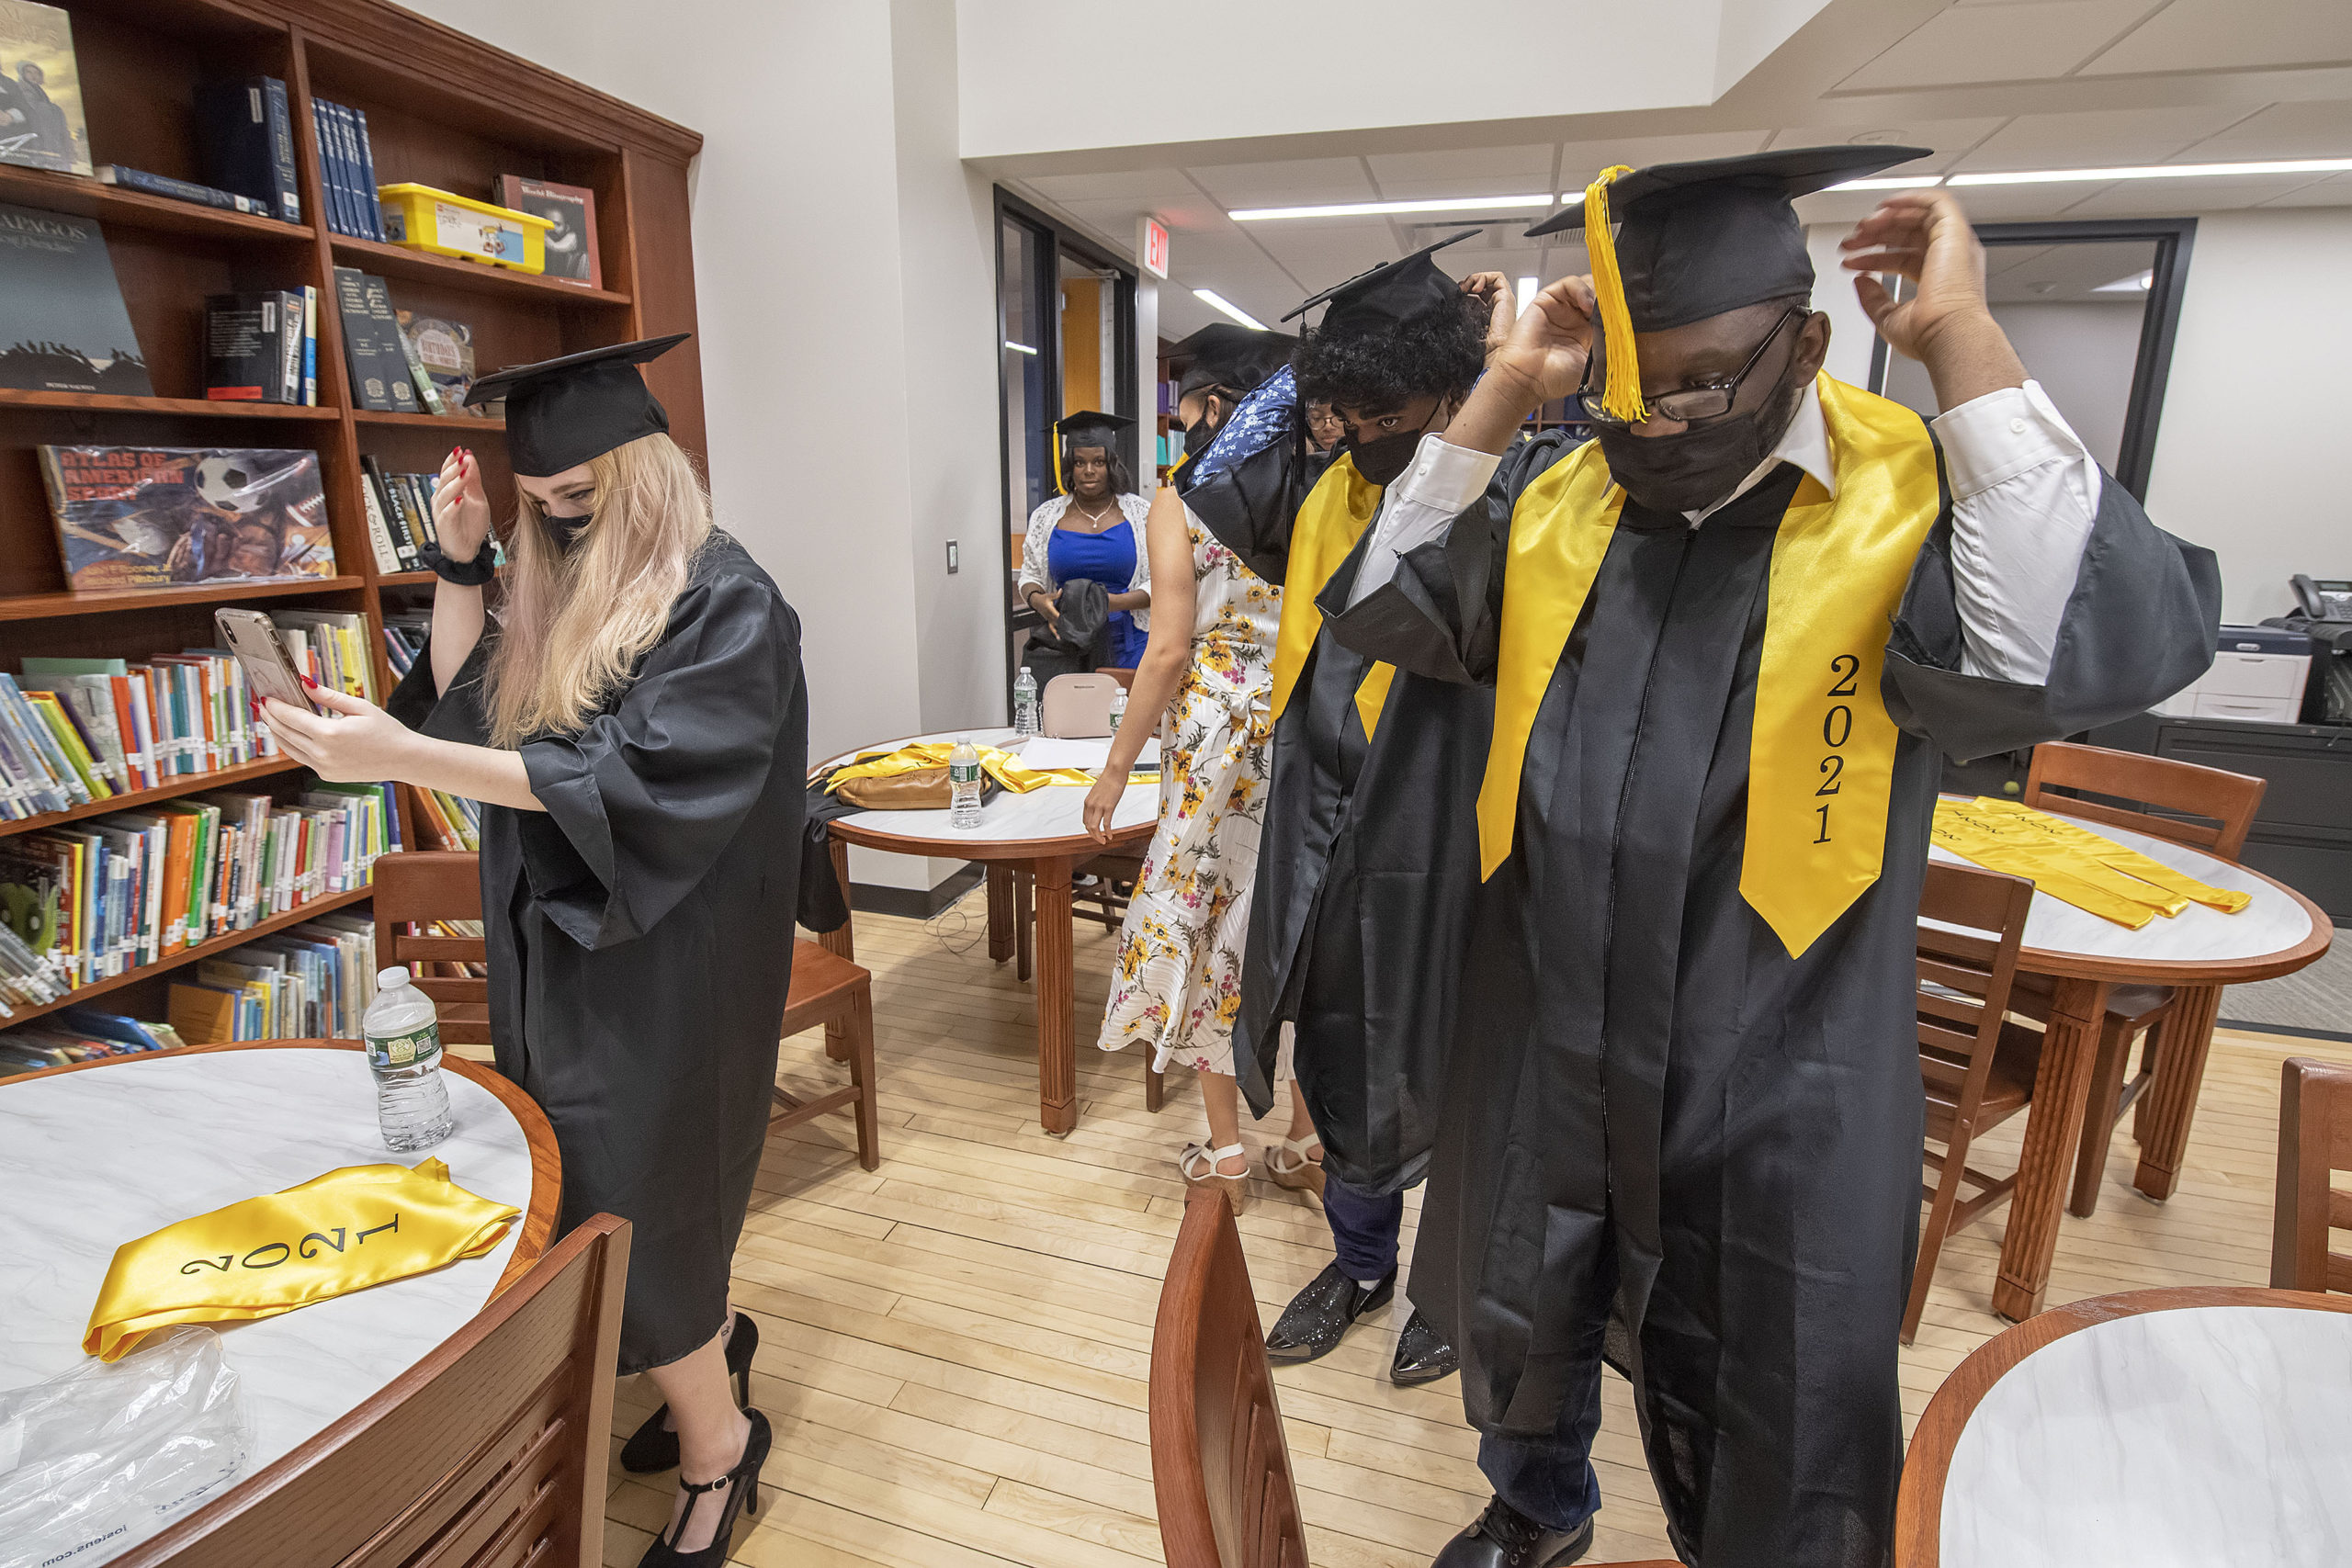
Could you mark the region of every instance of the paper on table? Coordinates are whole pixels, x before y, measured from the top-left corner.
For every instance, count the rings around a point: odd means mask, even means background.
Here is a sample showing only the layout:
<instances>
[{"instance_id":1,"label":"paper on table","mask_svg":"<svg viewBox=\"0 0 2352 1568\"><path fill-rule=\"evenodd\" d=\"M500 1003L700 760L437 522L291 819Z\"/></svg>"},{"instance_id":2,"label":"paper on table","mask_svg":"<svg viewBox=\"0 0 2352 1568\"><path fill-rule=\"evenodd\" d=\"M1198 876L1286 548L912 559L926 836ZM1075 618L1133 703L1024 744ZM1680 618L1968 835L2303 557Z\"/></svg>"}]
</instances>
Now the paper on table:
<instances>
[{"instance_id":1,"label":"paper on table","mask_svg":"<svg viewBox=\"0 0 2352 1568\"><path fill-rule=\"evenodd\" d=\"M1075 768L1099 773L1106 764L1111 739L1058 739L1040 736L1032 738L1019 749L1023 765L1035 770ZM1147 741L1134 766L1136 772L1158 766L1158 742L1156 737Z\"/></svg>"}]
</instances>

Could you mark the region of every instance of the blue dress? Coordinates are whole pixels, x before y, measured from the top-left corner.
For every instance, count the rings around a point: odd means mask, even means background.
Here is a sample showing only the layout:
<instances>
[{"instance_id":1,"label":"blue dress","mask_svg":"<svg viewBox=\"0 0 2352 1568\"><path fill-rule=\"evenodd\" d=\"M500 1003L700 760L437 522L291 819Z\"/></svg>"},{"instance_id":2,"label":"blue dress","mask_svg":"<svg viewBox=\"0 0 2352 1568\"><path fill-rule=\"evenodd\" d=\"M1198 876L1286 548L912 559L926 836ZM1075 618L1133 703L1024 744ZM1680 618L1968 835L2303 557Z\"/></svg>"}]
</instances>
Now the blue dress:
<instances>
[{"instance_id":1,"label":"blue dress","mask_svg":"<svg viewBox=\"0 0 2352 1568\"><path fill-rule=\"evenodd\" d=\"M1048 541L1047 568L1057 585L1081 579L1100 582L1110 594L1129 592L1136 573L1137 541L1133 523L1125 519L1096 535L1057 527ZM1148 637L1127 611L1114 611L1108 616L1105 631L1106 666L1130 669L1138 664Z\"/></svg>"}]
</instances>

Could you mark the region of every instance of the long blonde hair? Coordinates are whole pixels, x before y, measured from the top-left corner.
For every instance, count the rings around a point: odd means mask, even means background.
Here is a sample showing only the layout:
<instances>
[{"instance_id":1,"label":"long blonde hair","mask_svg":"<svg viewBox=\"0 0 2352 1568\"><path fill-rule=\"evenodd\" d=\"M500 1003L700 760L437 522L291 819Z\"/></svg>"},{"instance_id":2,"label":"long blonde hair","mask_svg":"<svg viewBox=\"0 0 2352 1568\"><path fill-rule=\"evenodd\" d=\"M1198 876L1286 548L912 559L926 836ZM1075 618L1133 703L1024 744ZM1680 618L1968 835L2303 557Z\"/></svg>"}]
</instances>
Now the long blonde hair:
<instances>
[{"instance_id":1,"label":"long blonde hair","mask_svg":"<svg viewBox=\"0 0 2352 1568\"><path fill-rule=\"evenodd\" d=\"M512 750L535 736L580 732L628 678L637 660L662 637L673 604L688 582L694 558L713 528L708 493L687 455L665 433L640 437L587 462L594 485L594 518L567 555L552 541L538 503L521 491L504 585L503 624L489 658L484 692L492 745Z\"/></svg>"}]
</instances>

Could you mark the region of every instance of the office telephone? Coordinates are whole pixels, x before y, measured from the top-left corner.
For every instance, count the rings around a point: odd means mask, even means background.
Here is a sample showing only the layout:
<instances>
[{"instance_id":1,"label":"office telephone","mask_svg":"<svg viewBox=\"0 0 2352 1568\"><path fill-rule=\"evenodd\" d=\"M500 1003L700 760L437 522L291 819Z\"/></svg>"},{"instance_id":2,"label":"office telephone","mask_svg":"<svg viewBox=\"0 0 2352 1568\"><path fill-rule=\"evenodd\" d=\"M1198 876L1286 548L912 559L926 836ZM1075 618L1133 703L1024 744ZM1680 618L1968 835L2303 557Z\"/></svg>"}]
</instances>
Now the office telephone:
<instances>
[{"instance_id":1,"label":"office telephone","mask_svg":"<svg viewBox=\"0 0 2352 1568\"><path fill-rule=\"evenodd\" d=\"M2332 580L2315 580L2304 574L2290 575L2290 584L2302 615L2314 621L2352 622L2352 581Z\"/></svg>"},{"instance_id":2,"label":"office telephone","mask_svg":"<svg viewBox=\"0 0 2352 1568\"><path fill-rule=\"evenodd\" d=\"M2352 580L2316 580L2305 574L2293 574L2289 582L2299 607L2296 613L2267 621L2264 625L2302 633L2312 639L2313 661L2304 716L2306 721L2340 725L2352 724Z\"/></svg>"}]
</instances>

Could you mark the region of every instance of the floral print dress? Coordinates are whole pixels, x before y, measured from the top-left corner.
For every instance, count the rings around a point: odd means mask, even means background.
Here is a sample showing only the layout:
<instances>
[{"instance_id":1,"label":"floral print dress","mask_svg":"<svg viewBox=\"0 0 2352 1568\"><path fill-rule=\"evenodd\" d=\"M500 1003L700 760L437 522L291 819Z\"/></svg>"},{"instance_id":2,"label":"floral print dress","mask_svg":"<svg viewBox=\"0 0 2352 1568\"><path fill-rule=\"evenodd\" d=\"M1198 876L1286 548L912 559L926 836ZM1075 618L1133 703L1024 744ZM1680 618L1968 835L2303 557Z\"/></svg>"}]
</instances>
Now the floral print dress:
<instances>
[{"instance_id":1,"label":"floral print dress","mask_svg":"<svg viewBox=\"0 0 2352 1568\"><path fill-rule=\"evenodd\" d=\"M1192 660L1159 732L1161 798L1157 827L1126 912L1100 1046L1114 1051L1140 1041L1174 1065L1229 1076L1233 1073L1231 1032L1239 1004L1242 963L1271 761L1272 654L1280 618L1281 588L1259 579L1186 510L1196 588ZM1277 1077L1289 1076L1286 1043Z\"/></svg>"}]
</instances>

